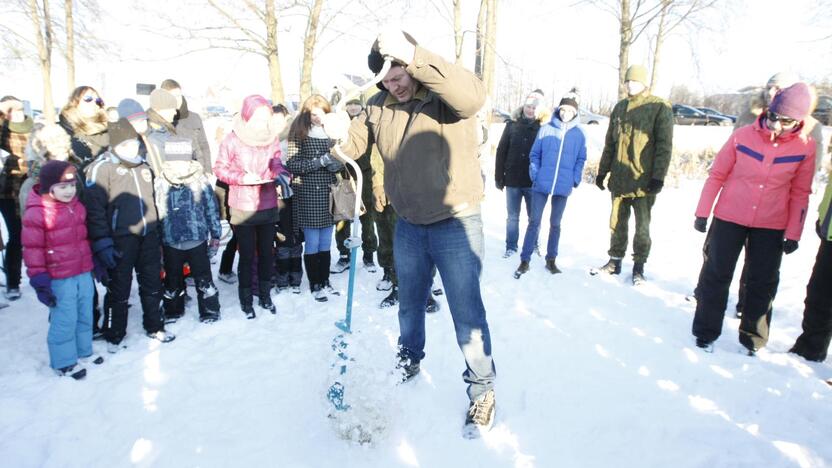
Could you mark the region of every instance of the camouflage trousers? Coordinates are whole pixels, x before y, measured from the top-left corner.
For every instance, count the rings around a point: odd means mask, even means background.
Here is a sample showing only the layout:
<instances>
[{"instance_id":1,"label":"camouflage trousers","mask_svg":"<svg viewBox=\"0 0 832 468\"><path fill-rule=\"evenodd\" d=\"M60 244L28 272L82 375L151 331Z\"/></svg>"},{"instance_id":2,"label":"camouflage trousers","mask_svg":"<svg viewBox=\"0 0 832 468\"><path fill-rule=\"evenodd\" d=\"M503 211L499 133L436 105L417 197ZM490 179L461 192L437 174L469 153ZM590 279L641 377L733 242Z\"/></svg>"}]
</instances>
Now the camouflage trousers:
<instances>
[{"instance_id":1,"label":"camouflage trousers","mask_svg":"<svg viewBox=\"0 0 832 468\"><path fill-rule=\"evenodd\" d=\"M628 243L628 228L631 210L635 213L635 220L636 230L633 240L633 260L637 263L645 263L649 255L651 246L650 230L651 210L655 202L656 196L652 195L641 197L622 197L613 195L610 222L611 239L608 254L611 258L623 258L626 254Z\"/></svg>"}]
</instances>

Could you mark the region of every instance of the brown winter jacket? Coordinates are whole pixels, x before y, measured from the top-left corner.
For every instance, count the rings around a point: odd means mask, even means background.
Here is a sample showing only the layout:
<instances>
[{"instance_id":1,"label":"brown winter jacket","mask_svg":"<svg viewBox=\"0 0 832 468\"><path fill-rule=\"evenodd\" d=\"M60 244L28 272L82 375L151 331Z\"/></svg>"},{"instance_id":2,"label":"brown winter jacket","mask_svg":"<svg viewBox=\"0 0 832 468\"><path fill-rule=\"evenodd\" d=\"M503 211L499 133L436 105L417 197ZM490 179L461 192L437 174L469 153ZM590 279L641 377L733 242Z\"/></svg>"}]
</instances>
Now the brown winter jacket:
<instances>
[{"instance_id":1,"label":"brown winter jacket","mask_svg":"<svg viewBox=\"0 0 832 468\"><path fill-rule=\"evenodd\" d=\"M348 141L341 146L344 152L354 159L364 155L370 145L376 144L384 166L384 191L399 216L413 224L430 224L449 218L478 213L480 201L483 197L483 184L478 156L477 125L476 114L484 104L486 94L483 84L475 75L464 68L447 62L438 55L417 45L413 61L405 69L420 84L414 98L402 104L386 91L373 95L363 112L351 122Z\"/></svg>"}]
</instances>

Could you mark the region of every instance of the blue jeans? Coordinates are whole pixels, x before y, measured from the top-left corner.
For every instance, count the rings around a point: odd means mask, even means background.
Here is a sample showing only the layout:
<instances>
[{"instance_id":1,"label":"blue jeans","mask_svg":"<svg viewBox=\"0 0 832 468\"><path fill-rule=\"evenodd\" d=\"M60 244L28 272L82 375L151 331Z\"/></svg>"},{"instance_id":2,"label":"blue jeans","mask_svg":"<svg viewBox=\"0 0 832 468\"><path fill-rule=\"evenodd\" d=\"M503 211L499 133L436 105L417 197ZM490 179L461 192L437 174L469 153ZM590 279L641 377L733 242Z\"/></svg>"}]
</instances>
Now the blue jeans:
<instances>
[{"instance_id":1,"label":"blue jeans","mask_svg":"<svg viewBox=\"0 0 832 468\"><path fill-rule=\"evenodd\" d=\"M92 354L92 304L94 284L91 273L84 273L69 278L52 280L51 286L56 299L56 306L50 308L49 315L50 324L47 336L47 341L50 358L50 366L54 369L60 369L76 364L79 357L86 357Z\"/></svg>"},{"instance_id":2,"label":"blue jeans","mask_svg":"<svg viewBox=\"0 0 832 468\"><path fill-rule=\"evenodd\" d=\"M436 267L441 275L454 325L458 345L462 351L466 364L463 380L469 384L468 395L472 401L492 388L496 374L491 352L490 334L480 290L480 278L482 269L483 235L481 215L477 215L458 218L452 218L426 225L412 224L400 218L395 229L394 256L399 286L399 314L400 333L399 342L402 353L414 360L422 360L425 355L425 311L432 282L432 268Z\"/></svg>"},{"instance_id":3,"label":"blue jeans","mask_svg":"<svg viewBox=\"0 0 832 468\"><path fill-rule=\"evenodd\" d=\"M334 226L330 226L325 228L303 228L304 236L304 255L310 255L331 250L331 248Z\"/></svg>"},{"instance_id":4,"label":"blue jeans","mask_svg":"<svg viewBox=\"0 0 832 468\"><path fill-rule=\"evenodd\" d=\"M529 219L531 218L531 210L532 188L510 187L505 187L507 211L506 230L506 250L518 250L519 228L519 221L521 202L525 201L526 214Z\"/></svg>"},{"instance_id":5,"label":"blue jeans","mask_svg":"<svg viewBox=\"0 0 832 468\"><path fill-rule=\"evenodd\" d=\"M521 256L522 261L530 261L531 255L538 242L541 221L544 209L550 194L538 192L533 192L532 197L532 212L525 236ZM560 233L560 225L568 197L553 195L550 219L550 227L547 245L547 259L554 259L558 254L558 248Z\"/></svg>"}]
</instances>

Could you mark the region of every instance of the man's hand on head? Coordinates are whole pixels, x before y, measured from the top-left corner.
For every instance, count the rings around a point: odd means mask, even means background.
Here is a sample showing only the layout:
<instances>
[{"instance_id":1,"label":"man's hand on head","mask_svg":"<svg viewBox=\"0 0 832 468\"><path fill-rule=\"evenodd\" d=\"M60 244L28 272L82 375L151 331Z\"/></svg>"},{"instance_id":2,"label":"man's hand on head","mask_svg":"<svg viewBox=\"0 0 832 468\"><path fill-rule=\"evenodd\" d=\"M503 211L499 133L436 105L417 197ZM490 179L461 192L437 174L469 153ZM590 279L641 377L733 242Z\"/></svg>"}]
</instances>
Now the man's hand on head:
<instances>
[{"instance_id":1,"label":"man's hand on head","mask_svg":"<svg viewBox=\"0 0 832 468\"><path fill-rule=\"evenodd\" d=\"M399 62L406 65L413 61L415 53L415 46L407 40L402 30L396 28L394 29L387 29L381 32L377 38L379 52L383 57L388 58L393 61Z\"/></svg>"}]
</instances>

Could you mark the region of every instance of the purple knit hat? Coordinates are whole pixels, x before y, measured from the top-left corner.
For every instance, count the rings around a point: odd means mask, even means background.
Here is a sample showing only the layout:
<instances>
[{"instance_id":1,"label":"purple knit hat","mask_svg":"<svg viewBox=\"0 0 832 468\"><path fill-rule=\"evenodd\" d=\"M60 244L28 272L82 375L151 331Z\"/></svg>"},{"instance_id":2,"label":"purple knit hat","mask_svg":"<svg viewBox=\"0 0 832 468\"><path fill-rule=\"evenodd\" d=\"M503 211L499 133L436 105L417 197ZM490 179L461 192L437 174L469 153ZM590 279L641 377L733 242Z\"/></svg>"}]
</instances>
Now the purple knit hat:
<instances>
[{"instance_id":1,"label":"purple knit hat","mask_svg":"<svg viewBox=\"0 0 832 468\"><path fill-rule=\"evenodd\" d=\"M812 99L809 87L805 83L799 82L778 92L773 99L769 108L771 112L791 118L800 121L804 121L809 114Z\"/></svg>"},{"instance_id":2,"label":"purple knit hat","mask_svg":"<svg viewBox=\"0 0 832 468\"><path fill-rule=\"evenodd\" d=\"M67 162L56 160L51 160L42 166L39 174L40 194L43 195L49 193L52 187L57 184L67 182L75 182L77 179L77 171L74 166Z\"/></svg>"}]
</instances>

